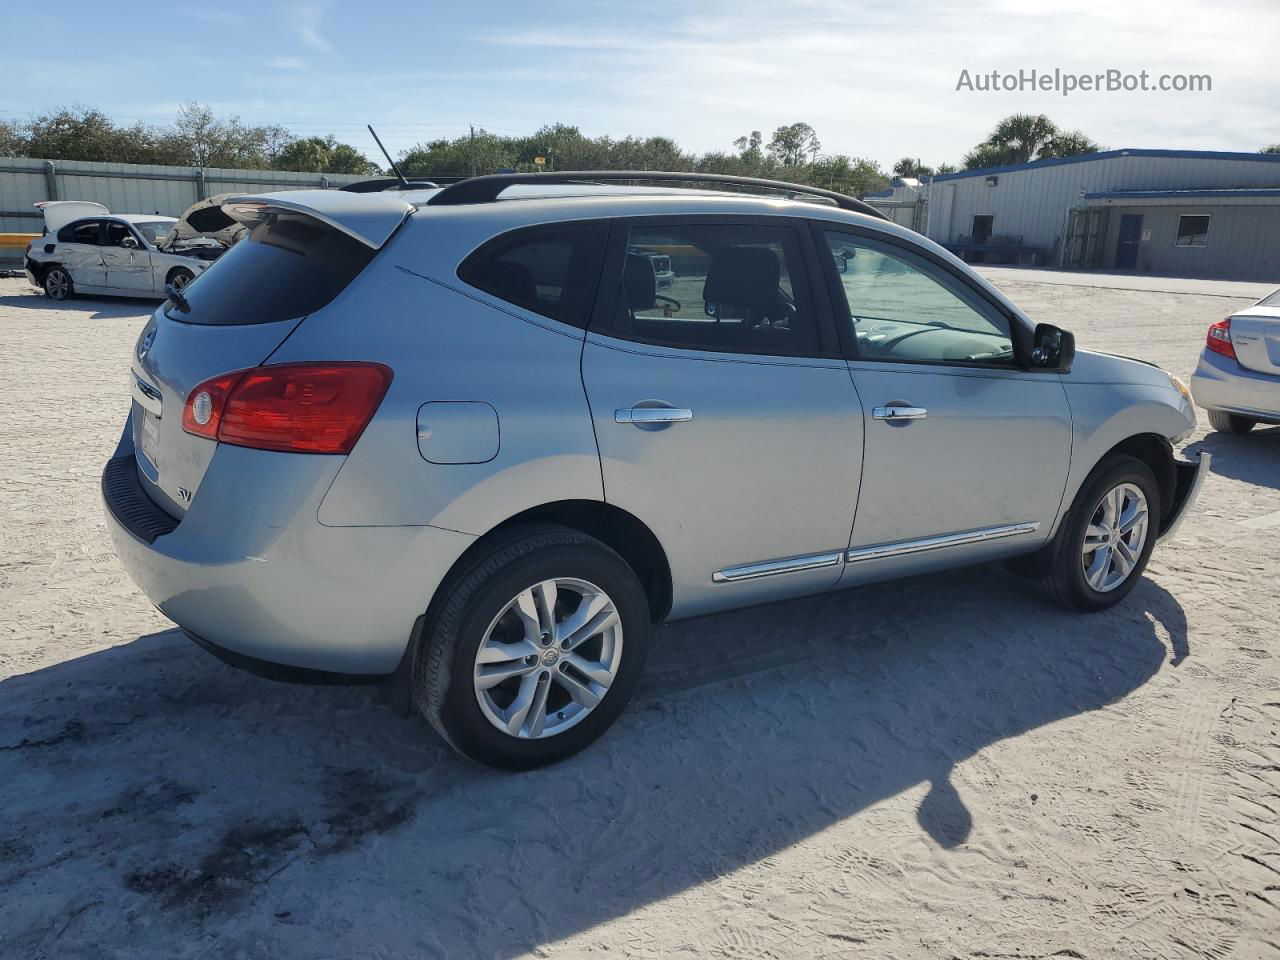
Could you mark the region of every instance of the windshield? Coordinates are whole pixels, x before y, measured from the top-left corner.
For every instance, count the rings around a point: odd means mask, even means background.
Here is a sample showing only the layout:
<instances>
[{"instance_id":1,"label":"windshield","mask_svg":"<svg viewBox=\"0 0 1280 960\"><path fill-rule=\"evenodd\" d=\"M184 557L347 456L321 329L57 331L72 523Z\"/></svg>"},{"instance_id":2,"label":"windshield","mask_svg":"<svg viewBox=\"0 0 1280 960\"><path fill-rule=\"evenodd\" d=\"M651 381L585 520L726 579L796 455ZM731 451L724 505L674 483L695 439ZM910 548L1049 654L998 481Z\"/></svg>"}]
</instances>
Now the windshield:
<instances>
[{"instance_id":1,"label":"windshield","mask_svg":"<svg viewBox=\"0 0 1280 960\"><path fill-rule=\"evenodd\" d=\"M166 221L142 221L133 223L133 227L150 243L157 246L163 244L171 232L173 224Z\"/></svg>"}]
</instances>

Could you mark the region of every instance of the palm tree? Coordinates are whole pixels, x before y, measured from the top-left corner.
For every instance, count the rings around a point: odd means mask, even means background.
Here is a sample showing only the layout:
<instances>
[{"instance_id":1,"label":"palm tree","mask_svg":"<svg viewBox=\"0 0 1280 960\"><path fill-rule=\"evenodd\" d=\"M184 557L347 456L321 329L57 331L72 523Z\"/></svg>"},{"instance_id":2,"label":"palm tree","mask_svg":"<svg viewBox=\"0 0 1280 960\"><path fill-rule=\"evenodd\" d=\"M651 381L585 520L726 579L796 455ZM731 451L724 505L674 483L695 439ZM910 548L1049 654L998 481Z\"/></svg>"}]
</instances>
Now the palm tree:
<instances>
[{"instance_id":1,"label":"palm tree","mask_svg":"<svg viewBox=\"0 0 1280 960\"><path fill-rule=\"evenodd\" d=\"M1014 114L1000 120L984 144L1006 151L1010 163L1026 163L1036 158L1039 153L1059 132L1055 124L1046 115Z\"/></svg>"},{"instance_id":2,"label":"palm tree","mask_svg":"<svg viewBox=\"0 0 1280 960\"><path fill-rule=\"evenodd\" d=\"M1045 159L1051 157L1064 157L1095 153L1099 152L1103 148L1081 131L1060 131L1047 142L1039 151L1038 159Z\"/></svg>"}]
</instances>

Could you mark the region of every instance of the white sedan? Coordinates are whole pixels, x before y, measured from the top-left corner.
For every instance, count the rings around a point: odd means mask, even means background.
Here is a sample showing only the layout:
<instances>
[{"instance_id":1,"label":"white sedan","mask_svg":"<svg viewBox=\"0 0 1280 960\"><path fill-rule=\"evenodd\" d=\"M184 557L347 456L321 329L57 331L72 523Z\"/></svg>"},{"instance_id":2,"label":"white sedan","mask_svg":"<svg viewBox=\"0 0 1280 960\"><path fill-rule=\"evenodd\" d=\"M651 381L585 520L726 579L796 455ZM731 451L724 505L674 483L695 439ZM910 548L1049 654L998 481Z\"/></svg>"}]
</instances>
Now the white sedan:
<instances>
[{"instance_id":1,"label":"white sedan","mask_svg":"<svg viewBox=\"0 0 1280 960\"><path fill-rule=\"evenodd\" d=\"M26 276L53 300L63 300L78 293L83 294L164 298L167 285L180 292L234 242L236 230L243 231L237 224L223 237L216 231L193 231L188 220L194 213L208 212L210 200L195 206L180 219L156 215L112 214L103 204L87 201L51 201L36 204L46 218L44 235L32 241L26 253Z\"/></svg>"},{"instance_id":2,"label":"white sedan","mask_svg":"<svg viewBox=\"0 0 1280 960\"><path fill-rule=\"evenodd\" d=\"M1250 307L1210 326L1198 367L1192 378L1191 387L1197 405L1208 411L1210 423L1218 431L1239 434L1249 432L1257 423L1280 424L1280 289Z\"/></svg>"}]
</instances>

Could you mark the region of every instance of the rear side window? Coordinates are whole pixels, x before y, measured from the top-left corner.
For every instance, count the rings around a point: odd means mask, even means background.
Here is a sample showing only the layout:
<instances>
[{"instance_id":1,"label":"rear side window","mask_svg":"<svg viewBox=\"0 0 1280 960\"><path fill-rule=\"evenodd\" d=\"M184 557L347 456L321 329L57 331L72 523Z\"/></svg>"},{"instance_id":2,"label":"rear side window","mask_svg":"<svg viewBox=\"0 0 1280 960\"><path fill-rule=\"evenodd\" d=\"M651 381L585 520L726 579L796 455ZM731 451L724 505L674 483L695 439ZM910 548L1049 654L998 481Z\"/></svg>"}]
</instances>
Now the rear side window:
<instances>
[{"instance_id":1,"label":"rear side window","mask_svg":"<svg viewBox=\"0 0 1280 960\"><path fill-rule=\"evenodd\" d=\"M520 230L495 239L468 257L459 268L458 277L469 285L518 307L579 328L586 328L600 273L607 237L607 226L599 222L547 226Z\"/></svg>"},{"instance_id":2,"label":"rear side window","mask_svg":"<svg viewBox=\"0 0 1280 960\"><path fill-rule=\"evenodd\" d=\"M255 224L247 235L183 291L190 310L183 310L170 300L165 306L166 315L177 321L205 325L238 325L268 323L298 318L314 312L331 302L369 263L377 251L312 217L287 211L271 211Z\"/></svg>"},{"instance_id":3,"label":"rear side window","mask_svg":"<svg viewBox=\"0 0 1280 960\"><path fill-rule=\"evenodd\" d=\"M96 220L74 222L65 226L59 231L57 238L59 242L99 245L100 229L100 221Z\"/></svg>"},{"instance_id":4,"label":"rear side window","mask_svg":"<svg viewBox=\"0 0 1280 960\"><path fill-rule=\"evenodd\" d=\"M808 293L803 257L796 232L788 226L730 223L632 227L626 246L621 287L609 326L599 332L659 346L727 353L810 356L822 353L817 317Z\"/></svg>"}]
</instances>

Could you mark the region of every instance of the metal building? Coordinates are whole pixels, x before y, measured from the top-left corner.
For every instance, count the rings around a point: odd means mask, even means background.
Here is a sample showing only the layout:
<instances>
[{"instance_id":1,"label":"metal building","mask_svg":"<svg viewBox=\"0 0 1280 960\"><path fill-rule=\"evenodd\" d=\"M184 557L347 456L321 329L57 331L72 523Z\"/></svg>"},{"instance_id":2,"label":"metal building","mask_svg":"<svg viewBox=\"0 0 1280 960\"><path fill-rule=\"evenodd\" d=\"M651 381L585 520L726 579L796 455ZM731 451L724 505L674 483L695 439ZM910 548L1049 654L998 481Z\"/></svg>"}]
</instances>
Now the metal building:
<instances>
[{"instance_id":1,"label":"metal building","mask_svg":"<svg viewBox=\"0 0 1280 960\"><path fill-rule=\"evenodd\" d=\"M1093 269L1162 275L1280 282L1280 155L1199 151L1127 149L935 176L927 186L926 235L970 261L1028 263L1072 269Z\"/></svg>"}]
</instances>

